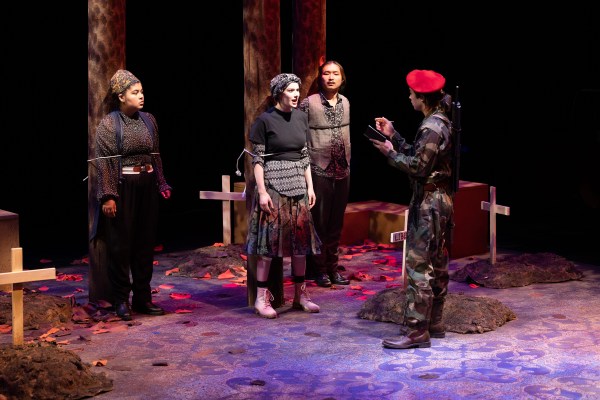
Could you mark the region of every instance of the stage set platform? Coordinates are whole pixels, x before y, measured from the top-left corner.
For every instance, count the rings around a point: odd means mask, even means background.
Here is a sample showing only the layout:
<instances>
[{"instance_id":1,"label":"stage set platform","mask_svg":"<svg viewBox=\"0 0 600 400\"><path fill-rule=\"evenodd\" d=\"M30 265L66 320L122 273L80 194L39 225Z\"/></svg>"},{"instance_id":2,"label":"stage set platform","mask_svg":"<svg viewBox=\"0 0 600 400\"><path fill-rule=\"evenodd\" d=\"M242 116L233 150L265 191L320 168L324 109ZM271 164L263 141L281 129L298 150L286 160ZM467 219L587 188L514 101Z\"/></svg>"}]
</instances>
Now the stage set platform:
<instances>
[{"instance_id":1,"label":"stage set platform","mask_svg":"<svg viewBox=\"0 0 600 400\"><path fill-rule=\"evenodd\" d=\"M61 266L48 261L39 265L27 265L24 269L56 267L57 279L25 283L25 297L40 294L68 299L73 305L74 320L60 325L58 331L42 325L37 329L27 329L27 306L26 310L24 342L30 345L51 345L76 354L93 374L102 374L111 380L111 389L96 394L94 398L127 400L144 399L470 399L600 399L600 265L576 264L584 276L579 280L501 289L487 288L465 282L450 281L449 293L494 298L511 309L517 317L492 331L466 334L450 332L442 339L433 339L431 348L404 350L385 349L381 345L382 338L397 334L399 329L394 323L362 319L358 315L365 302L383 290L402 284L402 245L378 245L369 238L387 238L390 232L402 228L404 223L395 206L367 203L349 205L348 219L353 217L355 230L344 232L345 243L357 239L354 235L359 226L363 233L362 243L343 244L341 264L351 281L351 285L322 288L308 281L310 297L322 308L319 313L313 314L291 309L293 293L289 260L283 262L284 303L277 308L278 318L273 320L257 317L248 303L245 267L241 261L218 276L187 276L174 272L187 264L198 249L174 253L156 252L153 280L153 301L167 311L163 316L134 315L133 321L122 321L106 310L85 321L80 318L91 310L88 300L89 267L84 258ZM472 244L478 252L450 260L451 275L467 264L489 258L487 235L488 213L482 210L475 220L464 225L477 229L483 226L483 237ZM480 202L488 199L488 185L475 186L471 207L480 208ZM10 345L13 340L10 329L0 329L0 345ZM14 214L3 219L15 237ZM510 253L499 248L496 255L500 258Z\"/></svg>"},{"instance_id":2,"label":"stage set platform","mask_svg":"<svg viewBox=\"0 0 600 400\"><path fill-rule=\"evenodd\" d=\"M312 314L290 308L293 290L289 280L290 270L288 259L283 264L285 304L277 309L279 316L273 320L258 317L248 305L242 265L231 265L230 272L214 277L179 276L173 272L176 267L186 265L197 250L177 253L157 253L152 285L154 302L167 310L163 317L134 314L133 321L120 321L111 313L98 313L101 319L66 323L53 333L46 327L25 331L25 343L51 345L75 353L94 374L104 374L113 382L110 390L98 394L93 398L126 400L171 399L542 399L600 399L600 267L591 265L576 265L585 274L581 280L503 289L492 289L455 281L450 282L449 293L490 297L501 302L515 313L516 318L492 331L468 334L448 332L444 339L433 339L430 349L392 350L381 347L382 338L399 333L394 323L360 319L358 313L367 300L386 288L401 284L401 249L365 246L344 246L341 264L352 285L322 288L309 281L308 289L312 299L322 307L320 313ZM81 319L88 300L87 283L89 268L82 259L67 265L43 264L38 267L56 266L57 279L25 284L30 296L36 293L70 299L75 305L73 312ZM487 258L488 253L451 260L451 274L467 263ZM0 345L11 344L10 330L0 335Z\"/></svg>"}]
</instances>

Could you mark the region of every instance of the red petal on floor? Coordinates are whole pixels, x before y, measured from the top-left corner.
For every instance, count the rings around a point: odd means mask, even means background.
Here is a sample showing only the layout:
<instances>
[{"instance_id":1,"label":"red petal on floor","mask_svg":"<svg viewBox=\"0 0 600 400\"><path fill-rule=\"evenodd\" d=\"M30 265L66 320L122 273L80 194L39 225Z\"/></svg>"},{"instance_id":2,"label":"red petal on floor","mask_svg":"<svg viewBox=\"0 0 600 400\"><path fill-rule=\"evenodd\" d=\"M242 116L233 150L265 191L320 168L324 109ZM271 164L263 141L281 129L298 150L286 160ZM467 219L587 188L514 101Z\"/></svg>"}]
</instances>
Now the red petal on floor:
<instances>
[{"instance_id":1,"label":"red petal on floor","mask_svg":"<svg viewBox=\"0 0 600 400\"><path fill-rule=\"evenodd\" d=\"M179 309L175 310L175 313L178 314L188 313L192 313L192 310L184 309Z\"/></svg>"},{"instance_id":2,"label":"red petal on floor","mask_svg":"<svg viewBox=\"0 0 600 400\"><path fill-rule=\"evenodd\" d=\"M239 285L235 283L226 283L228 284L223 284L222 287L227 288L235 288L243 285Z\"/></svg>"},{"instance_id":3,"label":"red petal on floor","mask_svg":"<svg viewBox=\"0 0 600 400\"><path fill-rule=\"evenodd\" d=\"M164 247L162 244L160 244L156 246L155 245L154 250L155 252L159 252L163 251Z\"/></svg>"},{"instance_id":4,"label":"red petal on floor","mask_svg":"<svg viewBox=\"0 0 600 400\"><path fill-rule=\"evenodd\" d=\"M174 299L178 300L191 298L191 294L187 293L180 293L174 292L176 293L171 293L169 296Z\"/></svg>"},{"instance_id":5,"label":"red petal on floor","mask_svg":"<svg viewBox=\"0 0 600 400\"><path fill-rule=\"evenodd\" d=\"M468 287L474 288L478 288L479 286L479 285L472 283L468 285L470 286Z\"/></svg>"},{"instance_id":6,"label":"red petal on floor","mask_svg":"<svg viewBox=\"0 0 600 400\"><path fill-rule=\"evenodd\" d=\"M103 360L96 360L92 361L92 365L95 366L105 366L107 364L107 360L105 359L101 359Z\"/></svg>"},{"instance_id":7,"label":"red petal on floor","mask_svg":"<svg viewBox=\"0 0 600 400\"><path fill-rule=\"evenodd\" d=\"M159 264L159 263L156 259L154 262L153 260L153 265L158 266Z\"/></svg>"},{"instance_id":8,"label":"red petal on floor","mask_svg":"<svg viewBox=\"0 0 600 400\"><path fill-rule=\"evenodd\" d=\"M224 247L224 244L222 243L217 242L212 245L215 247Z\"/></svg>"},{"instance_id":9,"label":"red petal on floor","mask_svg":"<svg viewBox=\"0 0 600 400\"><path fill-rule=\"evenodd\" d=\"M240 257L244 260L246 261L247 259L247 255L243 254L240 254Z\"/></svg>"},{"instance_id":10,"label":"red petal on floor","mask_svg":"<svg viewBox=\"0 0 600 400\"><path fill-rule=\"evenodd\" d=\"M159 288L164 289L171 289L175 286L174 285L168 284L163 284L159 285Z\"/></svg>"},{"instance_id":11,"label":"red petal on floor","mask_svg":"<svg viewBox=\"0 0 600 400\"><path fill-rule=\"evenodd\" d=\"M56 281L83 281L83 275L81 274L70 274L58 273L56 277Z\"/></svg>"},{"instance_id":12,"label":"red petal on floor","mask_svg":"<svg viewBox=\"0 0 600 400\"><path fill-rule=\"evenodd\" d=\"M362 293L366 295L373 295L377 293L376 291L370 290L364 290Z\"/></svg>"},{"instance_id":13,"label":"red petal on floor","mask_svg":"<svg viewBox=\"0 0 600 400\"><path fill-rule=\"evenodd\" d=\"M177 267L166 271L165 274L166 276L170 275L175 272L179 272L179 268Z\"/></svg>"},{"instance_id":14,"label":"red petal on floor","mask_svg":"<svg viewBox=\"0 0 600 400\"><path fill-rule=\"evenodd\" d=\"M364 301L367 300L368 297L366 296L360 296L355 299L360 300Z\"/></svg>"},{"instance_id":15,"label":"red petal on floor","mask_svg":"<svg viewBox=\"0 0 600 400\"><path fill-rule=\"evenodd\" d=\"M11 325L3 324L1 325L0 326L0 334L7 334L11 332L12 331L12 327Z\"/></svg>"},{"instance_id":16,"label":"red petal on floor","mask_svg":"<svg viewBox=\"0 0 600 400\"><path fill-rule=\"evenodd\" d=\"M217 279L227 279L234 278L235 276L229 269L228 270L218 275Z\"/></svg>"},{"instance_id":17,"label":"red petal on floor","mask_svg":"<svg viewBox=\"0 0 600 400\"><path fill-rule=\"evenodd\" d=\"M50 328L47 332L41 335L40 338L44 338L57 332L59 332L60 329L58 328Z\"/></svg>"},{"instance_id":18,"label":"red petal on floor","mask_svg":"<svg viewBox=\"0 0 600 400\"><path fill-rule=\"evenodd\" d=\"M46 286L42 286L37 289L40 291L47 291L50 289Z\"/></svg>"},{"instance_id":19,"label":"red petal on floor","mask_svg":"<svg viewBox=\"0 0 600 400\"><path fill-rule=\"evenodd\" d=\"M342 258L346 260L352 260L353 256L354 255L345 255L340 258Z\"/></svg>"},{"instance_id":20,"label":"red petal on floor","mask_svg":"<svg viewBox=\"0 0 600 400\"><path fill-rule=\"evenodd\" d=\"M379 280L382 281L393 281L394 279L394 278L389 276L383 275L381 275Z\"/></svg>"},{"instance_id":21,"label":"red petal on floor","mask_svg":"<svg viewBox=\"0 0 600 400\"><path fill-rule=\"evenodd\" d=\"M355 290L362 290L362 286L358 285L350 285L350 289Z\"/></svg>"}]
</instances>

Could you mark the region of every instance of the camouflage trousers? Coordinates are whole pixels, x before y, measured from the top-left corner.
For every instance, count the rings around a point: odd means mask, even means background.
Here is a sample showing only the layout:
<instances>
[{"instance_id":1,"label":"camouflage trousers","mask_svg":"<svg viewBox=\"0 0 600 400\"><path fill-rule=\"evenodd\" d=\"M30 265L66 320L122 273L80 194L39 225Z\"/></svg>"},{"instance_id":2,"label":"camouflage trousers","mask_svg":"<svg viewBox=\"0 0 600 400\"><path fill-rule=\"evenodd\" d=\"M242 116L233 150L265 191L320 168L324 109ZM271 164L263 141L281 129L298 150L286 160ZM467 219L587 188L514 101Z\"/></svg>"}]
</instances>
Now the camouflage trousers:
<instances>
[{"instance_id":1,"label":"camouflage trousers","mask_svg":"<svg viewBox=\"0 0 600 400\"><path fill-rule=\"evenodd\" d=\"M409 218L410 223L407 234L407 253L405 266L407 275L406 302L404 313L405 322L411 317L421 322L429 321L433 299L443 301L446 297L449 280L448 268L449 260L448 247L453 221L453 198L442 190L437 190L433 192L425 192L420 207L410 207L411 211L417 209L419 214L417 218Z\"/></svg>"}]
</instances>

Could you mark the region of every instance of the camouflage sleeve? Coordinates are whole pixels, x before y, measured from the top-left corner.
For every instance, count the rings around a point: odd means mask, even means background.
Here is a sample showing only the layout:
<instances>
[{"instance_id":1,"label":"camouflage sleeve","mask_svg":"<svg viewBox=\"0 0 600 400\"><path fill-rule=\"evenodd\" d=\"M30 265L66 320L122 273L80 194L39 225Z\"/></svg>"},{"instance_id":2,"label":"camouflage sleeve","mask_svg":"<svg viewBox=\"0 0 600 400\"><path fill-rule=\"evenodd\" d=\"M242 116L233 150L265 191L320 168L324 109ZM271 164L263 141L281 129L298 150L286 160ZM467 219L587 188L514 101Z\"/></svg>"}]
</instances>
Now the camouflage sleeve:
<instances>
[{"instance_id":1,"label":"camouflage sleeve","mask_svg":"<svg viewBox=\"0 0 600 400\"><path fill-rule=\"evenodd\" d=\"M427 128L420 131L420 135L418 135L418 140L414 146L414 155L408 155L401 152L391 151L388 154L388 163L394 167L406 172L410 176L414 178L424 178L429 176L435 164L436 157L438 153L441 136L433 130Z\"/></svg>"},{"instance_id":2,"label":"camouflage sleeve","mask_svg":"<svg viewBox=\"0 0 600 400\"><path fill-rule=\"evenodd\" d=\"M399 152L403 154L410 155L412 155L414 150L414 146L406 142L405 137L401 136L399 132L395 131L393 137L392 135L391 141L395 149Z\"/></svg>"}]
</instances>

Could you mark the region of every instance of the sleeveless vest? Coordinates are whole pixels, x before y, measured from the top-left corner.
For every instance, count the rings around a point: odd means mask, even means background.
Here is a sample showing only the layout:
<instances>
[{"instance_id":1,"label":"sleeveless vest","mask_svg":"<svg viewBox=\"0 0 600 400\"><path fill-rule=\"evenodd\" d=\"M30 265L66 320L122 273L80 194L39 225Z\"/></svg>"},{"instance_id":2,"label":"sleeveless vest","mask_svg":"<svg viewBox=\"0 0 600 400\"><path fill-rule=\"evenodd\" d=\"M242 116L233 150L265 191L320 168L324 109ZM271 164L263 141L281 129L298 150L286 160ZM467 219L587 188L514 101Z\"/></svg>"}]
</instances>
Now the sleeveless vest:
<instances>
[{"instance_id":1,"label":"sleeveless vest","mask_svg":"<svg viewBox=\"0 0 600 400\"><path fill-rule=\"evenodd\" d=\"M331 151L330 146L332 133L331 128L323 110L324 106L321 101L321 95L319 93L308 96L309 123L310 133L307 139L310 161L322 169L326 169L331 160ZM338 94L342 100L343 109L344 109L343 119L340 125L347 163L350 165L351 152L350 135L350 104L348 100L345 96Z\"/></svg>"}]
</instances>

